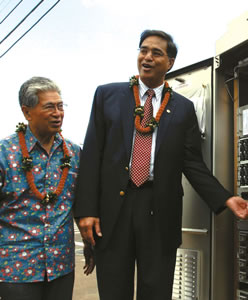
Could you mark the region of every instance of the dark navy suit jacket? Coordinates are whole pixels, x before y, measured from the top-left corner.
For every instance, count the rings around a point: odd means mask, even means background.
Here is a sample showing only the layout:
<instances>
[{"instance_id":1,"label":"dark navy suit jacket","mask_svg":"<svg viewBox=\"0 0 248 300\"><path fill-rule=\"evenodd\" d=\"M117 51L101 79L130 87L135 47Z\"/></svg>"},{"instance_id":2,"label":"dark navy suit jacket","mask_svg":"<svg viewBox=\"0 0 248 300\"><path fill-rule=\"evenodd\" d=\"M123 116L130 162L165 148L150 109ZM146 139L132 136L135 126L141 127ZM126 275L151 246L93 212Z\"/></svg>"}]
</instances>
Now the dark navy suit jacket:
<instances>
[{"instance_id":1,"label":"dark navy suit jacket","mask_svg":"<svg viewBox=\"0 0 248 300\"><path fill-rule=\"evenodd\" d=\"M127 83L113 83L97 87L95 94L92 110L81 156L80 171L76 193L75 216L80 217L94 216L100 218L103 236L99 243L99 247L105 247L111 237L112 232L119 215L125 196L121 191L126 191L129 179L129 172L128 168L131 154L134 129L134 113L135 102L132 90ZM154 215L159 220L162 245L166 248L179 246L181 242L182 204L183 191L182 184L182 172L185 175L195 189L213 211L217 213L224 209L226 200L232 195L225 190L207 168L202 158L200 133L193 103L184 97L174 92L163 113L159 125L156 143L154 169L153 200Z\"/></svg>"}]
</instances>

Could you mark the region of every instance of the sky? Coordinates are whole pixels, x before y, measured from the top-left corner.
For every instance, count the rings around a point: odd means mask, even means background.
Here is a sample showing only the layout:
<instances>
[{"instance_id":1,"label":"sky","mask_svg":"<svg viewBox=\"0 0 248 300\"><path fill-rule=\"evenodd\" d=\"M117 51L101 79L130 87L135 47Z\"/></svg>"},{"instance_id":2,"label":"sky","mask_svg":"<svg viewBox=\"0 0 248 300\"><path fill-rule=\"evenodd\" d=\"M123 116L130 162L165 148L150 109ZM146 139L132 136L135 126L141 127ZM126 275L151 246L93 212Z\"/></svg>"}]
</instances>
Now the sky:
<instances>
[{"instance_id":1,"label":"sky","mask_svg":"<svg viewBox=\"0 0 248 300\"><path fill-rule=\"evenodd\" d=\"M63 135L78 144L82 144L85 136L95 89L98 85L118 81L128 81L131 76L137 73L137 61L139 37L142 31L146 29L157 29L165 31L172 35L178 47L178 55L172 71L215 56L215 43L226 31L229 23L248 10L248 2L243 0L237 0L231 5L225 0L207 0L170 1L164 0L127 0L123 1L109 0L61 0L43 19L4 56L0 60L0 139L14 132L17 123L25 121L18 103L18 92L22 83L33 76L45 76L55 81L61 88L63 101L67 104L63 128Z\"/></svg>"}]
</instances>

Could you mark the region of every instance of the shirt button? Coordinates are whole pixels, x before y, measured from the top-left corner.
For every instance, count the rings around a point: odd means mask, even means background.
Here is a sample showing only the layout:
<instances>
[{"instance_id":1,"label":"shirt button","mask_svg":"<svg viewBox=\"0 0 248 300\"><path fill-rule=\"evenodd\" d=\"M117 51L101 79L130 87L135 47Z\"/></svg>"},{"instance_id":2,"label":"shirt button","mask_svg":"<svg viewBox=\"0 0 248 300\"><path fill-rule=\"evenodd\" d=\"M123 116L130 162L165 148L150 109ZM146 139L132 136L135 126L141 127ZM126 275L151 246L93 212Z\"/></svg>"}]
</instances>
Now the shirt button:
<instances>
[{"instance_id":1,"label":"shirt button","mask_svg":"<svg viewBox=\"0 0 248 300\"><path fill-rule=\"evenodd\" d=\"M125 192L124 191L120 191L120 196L124 196L125 194Z\"/></svg>"}]
</instances>

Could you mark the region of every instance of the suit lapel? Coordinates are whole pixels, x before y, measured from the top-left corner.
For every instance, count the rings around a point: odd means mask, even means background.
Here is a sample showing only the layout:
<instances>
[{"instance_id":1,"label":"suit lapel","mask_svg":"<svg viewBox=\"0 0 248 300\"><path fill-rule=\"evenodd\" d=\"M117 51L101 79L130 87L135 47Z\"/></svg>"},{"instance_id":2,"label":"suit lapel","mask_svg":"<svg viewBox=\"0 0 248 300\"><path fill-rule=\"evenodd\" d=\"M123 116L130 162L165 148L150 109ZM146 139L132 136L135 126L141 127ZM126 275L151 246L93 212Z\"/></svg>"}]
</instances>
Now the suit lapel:
<instances>
[{"instance_id":1,"label":"suit lapel","mask_svg":"<svg viewBox=\"0 0 248 300\"><path fill-rule=\"evenodd\" d=\"M128 87L124 89L121 95L121 119L125 146L128 160L129 160L131 155L132 143L134 128L134 114L135 102L132 90Z\"/></svg>"},{"instance_id":2,"label":"suit lapel","mask_svg":"<svg viewBox=\"0 0 248 300\"><path fill-rule=\"evenodd\" d=\"M156 142L155 155L156 155L158 151L162 141L165 138L167 129L174 114L176 106L176 102L173 95L172 95L161 117L159 124Z\"/></svg>"}]
</instances>

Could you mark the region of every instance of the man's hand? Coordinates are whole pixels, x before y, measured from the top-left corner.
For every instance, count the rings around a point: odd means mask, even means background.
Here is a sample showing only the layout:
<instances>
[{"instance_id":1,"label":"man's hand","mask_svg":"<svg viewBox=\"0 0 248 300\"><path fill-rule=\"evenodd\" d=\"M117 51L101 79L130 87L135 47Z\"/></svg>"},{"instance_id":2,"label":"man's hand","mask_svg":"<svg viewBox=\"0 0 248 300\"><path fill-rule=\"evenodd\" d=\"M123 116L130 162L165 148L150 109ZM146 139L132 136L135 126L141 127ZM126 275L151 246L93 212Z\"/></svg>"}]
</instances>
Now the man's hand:
<instances>
[{"instance_id":1,"label":"man's hand","mask_svg":"<svg viewBox=\"0 0 248 300\"><path fill-rule=\"evenodd\" d=\"M100 225L100 219L95 217L86 217L80 219L77 224L81 234L83 240L87 242L93 246L95 246L94 231L100 238L102 235Z\"/></svg>"},{"instance_id":2,"label":"man's hand","mask_svg":"<svg viewBox=\"0 0 248 300\"><path fill-rule=\"evenodd\" d=\"M241 219L246 219L248 216L248 202L242 198L237 196L233 196L226 201L226 205L230 208L237 217Z\"/></svg>"},{"instance_id":3,"label":"man's hand","mask_svg":"<svg viewBox=\"0 0 248 300\"><path fill-rule=\"evenodd\" d=\"M94 249L92 245L86 241L84 241L84 251L83 249L85 260L85 264L83 268L84 270L84 274L88 276L90 274L93 272L95 266L95 262Z\"/></svg>"}]
</instances>

